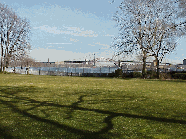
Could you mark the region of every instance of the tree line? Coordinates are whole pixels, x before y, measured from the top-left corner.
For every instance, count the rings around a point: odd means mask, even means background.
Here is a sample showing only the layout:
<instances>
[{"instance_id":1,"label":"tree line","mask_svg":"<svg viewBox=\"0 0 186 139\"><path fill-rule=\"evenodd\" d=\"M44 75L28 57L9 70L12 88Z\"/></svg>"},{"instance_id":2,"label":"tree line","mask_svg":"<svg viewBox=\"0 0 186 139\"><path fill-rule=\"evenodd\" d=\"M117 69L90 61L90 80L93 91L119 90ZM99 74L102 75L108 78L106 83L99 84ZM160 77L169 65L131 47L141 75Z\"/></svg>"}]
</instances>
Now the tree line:
<instances>
[{"instance_id":1,"label":"tree line","mask_svg":"<svg viewBox=\"0 0 186 139\"><path fill-rule=\"evenodd\" d=\"M17 15L13 10L6 5L1 3L0 4L0 35L1 43L0 41L1 49L1 66L0 70L3 70L4 72L6 66L7 68L12 62L16 67L16 62L22 60L27 57L28 57L27 54L28 51L31 47L29 42L30 38L30 23L26 18L22 18Z\"/></svg>"},{"instance_id":2,"label":"tree line","mask_svg":"<svg viewBox=\"0 0 186 139\"><path fill-rule=\"evenodd\" d=\"M143 56L142 57L143 64L142 75L145 79L146 70L145 72L146 66L146 61L148 57L154 57L157 63L157 78L159 78L159 64L165 56L167 54L169 54L174 51L177 45L177 38L182 36L186 34L186 0L125 0L119 5L118 10L113 17L119 30L118 36L114 38L113 45L111 46L115 48L115 54L118 55L126 54L129 55L135 54Z\"/></svg>"}]
</instances>

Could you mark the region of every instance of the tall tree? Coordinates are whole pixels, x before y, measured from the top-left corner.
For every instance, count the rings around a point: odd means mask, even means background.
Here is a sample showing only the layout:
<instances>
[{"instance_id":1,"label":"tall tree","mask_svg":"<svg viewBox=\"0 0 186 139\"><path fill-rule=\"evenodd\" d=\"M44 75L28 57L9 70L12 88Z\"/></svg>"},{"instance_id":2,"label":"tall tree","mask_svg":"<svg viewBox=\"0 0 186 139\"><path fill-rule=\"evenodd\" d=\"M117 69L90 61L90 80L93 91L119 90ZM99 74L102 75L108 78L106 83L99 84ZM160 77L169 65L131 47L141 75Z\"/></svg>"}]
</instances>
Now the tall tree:
<instances>
[{"instance_id":1,"label":"tall tree","mask_svg":"<svg viewBox=\"0 0 186 139\"><path fill-rule=\"evenodd\" d=\"M15 12L11 9L7 7L7 6L0 3L0 8L1 10L0 14L1 22L0 20L1 39L1 71L2 69L2 65L5 69L6 66L7 68L9 64L12 59L16 60L15 57L19 57L19 56L24 54L24 51L28 50L30 48L29 41L29 37L30 29L29 22L25 19L23 19L17 16Z\"/></svg>"},{"instance_id":2,"label":"tall tree","mask_svg":"<svg viewBox=\"0 0 186 139\"><path fill-rule=\"evenodd\" d=\"M119 33L118 37L115 37L114 40L113 47L116 48L116 55L124 54L128 54L143 53L143 65L142 74L145 78L146 58L149 56L154 56L158 62L157 67L157 76L159 79L159 60L163 59L166 53L170 53L175 49L176 45L176 38L182 29L184 22L179 23L177 19L178 11L178 4L173 0L126 0L121 3L119 7L120 11L121 12L117 11L114 17L114 19L117 23L119 29Z\"/></svg>"}]
</instances>

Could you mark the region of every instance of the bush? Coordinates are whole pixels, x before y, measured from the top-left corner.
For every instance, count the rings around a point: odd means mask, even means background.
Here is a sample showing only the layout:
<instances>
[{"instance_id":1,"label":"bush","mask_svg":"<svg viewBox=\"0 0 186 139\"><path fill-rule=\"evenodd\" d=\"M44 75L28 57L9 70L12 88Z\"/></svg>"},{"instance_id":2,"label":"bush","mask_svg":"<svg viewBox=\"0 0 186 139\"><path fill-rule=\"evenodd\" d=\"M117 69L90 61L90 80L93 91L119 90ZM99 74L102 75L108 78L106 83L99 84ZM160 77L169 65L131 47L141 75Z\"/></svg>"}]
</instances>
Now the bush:
<instances>
[{"instance_id":1,"label":"bush","mask_svg":"<svg viewBox=\"0 0 186 139\"><path fill-rule=\"evenodd\" d=\"M124 73L122 74L122 78L141 78L142 77L142 73L138 72L132 72L128 73Z\"/></svg>"},{"instance_id":2,"label":"bush","mask_svg":"<svg viewBox=\"0 0 186 139\"><path fill-rule=\"evenodd\" d=\"M132 78L133 78L133 72L131 72L127 74L127 77Z\"/></svg>"},{"instance_id":3,"label":"bush","mask_svg":"<svg viewBox=\"0 0 186 139\"><path fill-rule=\"evenodd\" d=\"M157 73L155 71L151 70L152 71L147 71L146 74L146 78L153 79L157 78Z\"/></svg>"},{"instance_id":4,"label":"bush","mask_svg":"<svg viewBox=\"0 0 186 139\"><path fill-rule=\"evenodd\" d=\"M171 79L171 77L170 73L160 73L160 79L164 80L165 79Z\"/></svg>"},{"instance_id":5,"label":"bush","mask_svg":"<svg viewBox=\"0 0 186 139\"><path fill-rule=\"evenodd\" d=\"M142 77L142 73L138 72L133 72L133 78L141 78Z\"/></svg>"},{"instance_id":6,"label":"bush","mask_svg":"<svg viewBox=\"0 0 186 139\"><path fill-rule=\"evenodd\" d=\"M127 77L127 73L123 73L122 76L122 78L126 78Z\"/></svg>"},{"instance_id":7,"label":"bush","mask_svg":"<svg viewBox=\"0 0 186 139\"><path fill-rule=\"evenodd\" d=\"M108 73L108 77L115 77L115 73L113 71L112 73Z\"/></svg>"},{"instance_id":8,"label":"bush","mask_svg":"<svg viewBox=\"0 0 186 139\"><path fill-rule=\"evenodd\" d=\"M122 69L118 69L116 70L115 71L115 77L122 77L123 71L122 73Z\"/></svg>"},{"instance_id":9,"label":"bush","mask_svg":"<svg viewBox=\"0 0 186 139\"><path fill-rule=\"evenodd\" d=\"M181 79L185 80L186 78L186 73L174 73L176 74L172 74L172 77L175 79Z\"/></svg>"},{"instance_id":10,"label":"bush","mask_svg":"<svg viewBox=\"0 0 186 139\"><path fill-rule=\"evenodd\" d=\"M0 71L0 74L10 74L10 73L6 71L2 71L1 73Z\"/></svg>"}]
</instances>

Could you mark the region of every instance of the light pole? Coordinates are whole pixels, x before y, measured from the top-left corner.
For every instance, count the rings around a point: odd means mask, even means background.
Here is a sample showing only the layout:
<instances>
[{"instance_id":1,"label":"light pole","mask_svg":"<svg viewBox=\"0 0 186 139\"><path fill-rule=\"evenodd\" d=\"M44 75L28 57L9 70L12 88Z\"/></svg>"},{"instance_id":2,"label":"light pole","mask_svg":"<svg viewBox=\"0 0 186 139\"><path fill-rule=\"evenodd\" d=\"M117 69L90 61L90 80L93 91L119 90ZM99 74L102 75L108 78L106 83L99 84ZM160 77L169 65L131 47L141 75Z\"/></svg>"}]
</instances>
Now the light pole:
<instances>
[{"instance_id":1,"label":"light pole","mask_svg":"<svg viewBox=\"0 0 186 139\"><path fill-rule=\"evenodd\" d=\"M95 52L94 54L94 67L95 65Z\"/></svg>"}]
</instances>

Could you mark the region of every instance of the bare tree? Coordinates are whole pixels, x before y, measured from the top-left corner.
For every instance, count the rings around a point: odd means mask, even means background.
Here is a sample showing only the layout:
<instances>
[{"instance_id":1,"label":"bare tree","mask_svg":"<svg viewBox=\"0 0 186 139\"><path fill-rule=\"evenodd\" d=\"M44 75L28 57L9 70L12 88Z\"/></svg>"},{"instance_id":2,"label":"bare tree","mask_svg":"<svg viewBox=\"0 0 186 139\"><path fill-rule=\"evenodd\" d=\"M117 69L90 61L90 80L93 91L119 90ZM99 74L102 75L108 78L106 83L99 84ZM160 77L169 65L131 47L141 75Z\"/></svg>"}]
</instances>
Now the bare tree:
<instances>
[{"instance_id":1,"label":"bare tree","mask_svg":"<svg viewBox=\"0 0 186 139\"><path fill-rule=\"evenodd\" d=\"M6 6L7 5L0 4L1 13L0 14L1 19L0 23L1 31L1 71L3 65L3 68L8 67L9 64L11 60L18 60L15 58L21 56L19 55L23 55L26 53L23 51L28 51L26 50L30 49L29 38L30 29L29 22L25 19L18 17L14 11Z\"/></svg>"},{"instance_id":2,"label":"bare tree","mask_svg":"<svg viewBox=\"0 0 186 139\"><path fill-rule=\"evenodd\" d=\"M179 8L180 11L178 17L179 18L180 18L183 20L179 23L183 26L182 33L181 35L186 35L186 0L179 0L179 6L180 10Z\"/></svg>"},{"instance_id":3,"label":"bare tree","mask_svg":"<svg viewBox=\"0 0 186 139\"><path fill-rule=\"evenodd\" d=\"M169 54L173 51L174 51L177 45L177 41L178 37L182 36L185 28L184 27L185 23L184 18L179 17L180 13L182 12L180 8L178 8L178 4L173 0L156 0L155 3L152 3L151 8L152 8L154 13L152 22L148 25L148 28L146 28L146 32L151 32L148 34L149 33L146 34L148 39L147 40L149 48L149 52L151 56L154 56L157 62L157 78L159 78L159 63L162 62L162 61L165 56L165 54Z\"/></svg>"},{"instance_id":4,"label":"bare tree","mask_svg":"<svg viewBox=\"0 0 186 139\"><path fill-rule=\"evenodd\" d=\"M179 0L179 6L181 9L180 16L185 17L186 15L186 0ZM185 18L185 20L186 20L186 19Z\"/></svg>"},{"instance_id":5,"label":"bare tree","mask_svg":"<svg viewBox=\"0 0 186 139\"><path fill-rule=\"evenodd\" d=\"M174 4L177 1L171 0L126 0L121 3L119 7L120 11L121 12L117 11L113 19L117 22L117 26L119 29L119 33L118 37L115 37L114 40L113 47L116 48L116 55L124 54L134 54L143 53L143 65L142 74L145 78L146 60L148 56L154 56L158 62L157 67L157 76L159 79L159 60L162 60L166 54L171 52L175 49L176 45L176 38L183 29L184 22L178 22L177 17L178 13L179 15L178 4Z\"/></svg>"},{"instance_id":6,"label":"bare tree","mask_svg":"<svg viewBox=\"0 0 186 139\"><path fill-rule=\"evenodd\" d=\"M3 63L4 49L4 36L5 38L4 31L4 24L6 9L6 7L0 3L0 24L1 38L1 72L2 70Z\"/></svg>"}]
</instances>

